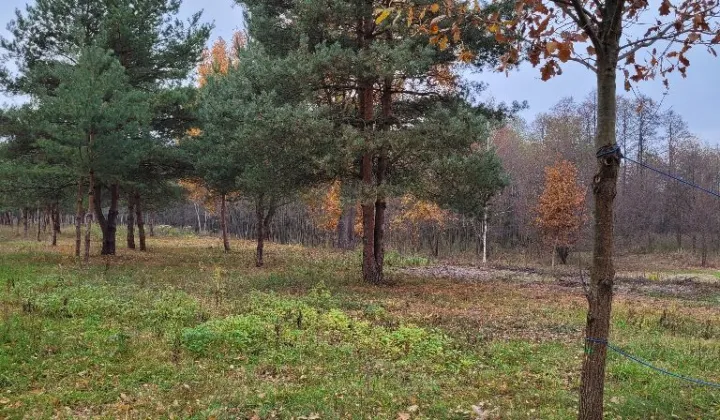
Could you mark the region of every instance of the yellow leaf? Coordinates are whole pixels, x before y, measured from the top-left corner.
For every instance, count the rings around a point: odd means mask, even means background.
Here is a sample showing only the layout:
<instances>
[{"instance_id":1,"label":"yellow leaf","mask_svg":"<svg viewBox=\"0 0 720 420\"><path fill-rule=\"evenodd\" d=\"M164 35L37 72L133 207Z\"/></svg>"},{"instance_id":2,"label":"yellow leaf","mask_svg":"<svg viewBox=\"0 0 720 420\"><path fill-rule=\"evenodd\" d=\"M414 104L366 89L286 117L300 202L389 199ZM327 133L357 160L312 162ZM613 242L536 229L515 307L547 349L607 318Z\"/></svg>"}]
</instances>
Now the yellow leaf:
<instances>
[{"instance_id":1,"label":"yellow leaf","mask_svg":"<svg viewBox=\"0 0 720 420\"><path fill-rule=\"evenodd\" d=\"M488 26L488 31L493 34L498 32L499 28L500 27L496 24L492 24Z\"/></svg>"},{"instance_id":2,"label":"yellow leaf","mask_svg":"<svg viewBox=\"0 0 720 420\"><path fill-rule=\"evenodd\" d=\"M440 7L438 3L433 3L430 7L430 11L433 13L438 13L438 12L440 9Z\"/></svg>"},{"instance_id":3,"label":"yellow leaf","mask_svg":"<svg viewBox=\"0 0 720 420\"><path fill-rule=\"evenodd\" d=\"M443 35L439 40L438 42L438 46L441 51L443 51L447 49L448 47L448 37Z\"/></svg>"},{"instance_id":4,"label":"yellow leaf","mask_svg":"<svg viewBox=\"0 0 720 420\"><path fill-rule=\"evenodd\" d=\"M548 41L546 45L546 49L548 53L548 54L552 54L556 52L558 48L558 43L554 41Z\"/></svg>"},{"instance_id":5,"label":"yellow leaf","mask_svg":"<svg viewBox=\"0 0 720 420\"><path fill-rule=\"evenodd\" d=\"M387 8L382 10L375 20L375 23L379 25L381 23L391 14L392 10L391 8Z\"/></svg>"}]
</instances>

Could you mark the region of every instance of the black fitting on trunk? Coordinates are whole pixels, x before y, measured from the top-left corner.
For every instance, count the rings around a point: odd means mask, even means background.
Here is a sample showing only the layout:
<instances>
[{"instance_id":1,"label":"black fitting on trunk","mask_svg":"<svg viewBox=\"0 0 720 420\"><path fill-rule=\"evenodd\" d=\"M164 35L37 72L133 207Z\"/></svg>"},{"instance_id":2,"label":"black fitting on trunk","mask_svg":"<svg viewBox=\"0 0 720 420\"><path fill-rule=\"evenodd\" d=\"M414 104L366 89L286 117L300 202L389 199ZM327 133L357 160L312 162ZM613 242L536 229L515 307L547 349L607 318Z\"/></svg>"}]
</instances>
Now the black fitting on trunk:
<instances>
[{"instance_id":1,"label":"black fitting on trunk","mask_svg":"<svg viewBox=\"0 0 720 420\"><path fill-rule=\"evenodd\" d=\"M614 145L606 146L601 147L597 152L596 155L597 158L600 159L604 157L614 155L618 161L623 158L619 145L615 144Z\"/></svg>"}]
</instances>

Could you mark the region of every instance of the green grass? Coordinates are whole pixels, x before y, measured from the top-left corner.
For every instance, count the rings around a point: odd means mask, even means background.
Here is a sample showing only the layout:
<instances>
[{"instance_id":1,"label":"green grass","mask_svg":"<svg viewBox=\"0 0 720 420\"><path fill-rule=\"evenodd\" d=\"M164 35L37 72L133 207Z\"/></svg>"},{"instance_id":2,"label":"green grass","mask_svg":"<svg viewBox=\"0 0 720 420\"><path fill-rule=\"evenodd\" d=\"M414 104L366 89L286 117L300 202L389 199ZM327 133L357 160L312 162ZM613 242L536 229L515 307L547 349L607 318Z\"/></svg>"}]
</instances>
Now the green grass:
<instances>
[{"instance_id":1,"label":"green grass","mask_svg":"<svg viewBox=\"0 0 720 420\"><path fill-rule=\"evenodd\" d=\"M0 418L98 417L103 418L263 418L382 419L387 418L476 419L474 405L489 413L488 418L573 418L576 410L585 304L578 292L545 284L524 285L507 282L465 283L398 276L394 287L370 287L359 282L359 255L291 246L268 246L267 269L253 268L252 243L233 242L234 251L226 256L215 239L176 237L151 240L149 254L123 251L113 259L94 257L90 267L80 267L70 255L70 238L64 238L58 250L30 241L17 241L4 232L0 247ZM616 299L612 342L661 367L707 380L720 381L720 316L719 303L622 295ZM720 393L661 375L612 353L609 359L606 403L608 418L720 418ZM389 253L389 268L428 264L427 260Z\"/></svg>"}]
</instances>

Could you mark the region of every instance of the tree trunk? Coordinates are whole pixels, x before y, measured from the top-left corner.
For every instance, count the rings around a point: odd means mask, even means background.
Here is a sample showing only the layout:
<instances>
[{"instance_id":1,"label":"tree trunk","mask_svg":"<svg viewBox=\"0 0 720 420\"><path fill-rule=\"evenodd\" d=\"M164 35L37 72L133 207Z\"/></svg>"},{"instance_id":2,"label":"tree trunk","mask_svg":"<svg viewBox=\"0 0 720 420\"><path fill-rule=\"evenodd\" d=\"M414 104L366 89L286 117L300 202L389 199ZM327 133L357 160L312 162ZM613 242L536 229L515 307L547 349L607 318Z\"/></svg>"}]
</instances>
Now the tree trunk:
<instances>
[{"instance_id":1,"label":"tree trunk","mask_svg":"<svg viewBox=\"0 0 720 420\"><path fill-rule=\"evenodd\" d=\"M227 219L227 204L226 195L222 193L221 198L221 210L220 219L224 252L230 252L230 245L228 236ZM200 226L200 222L199 213L198 214L198 226Z\"/></svg>"},{"instance_id":2,"label":"tree trunk","mask_svg":"<svg viewBox=\"0 0 720 420\"><path fill-rule=\"evenodd\" d=\"M51 213L52 229L51 246L57 246L57 237L60 230L60 223L59 206L59 202L54 202L51 207L50 211Z\"/></svg>"},{"instance_id":3,"label":"tree trunk","mask_svg":"<svg viewBox=\"0 0 720 420\"><path fill-rule=\"evenodd\" d=\"M587 297L589 305L585 335L586 339L586 351L582 368L579 413L578 418L582 420L601 420L603 416L603 404L607 341L609 335L615 271L613 260L613 245L614 236L613 203L616 193L620 159L620 152L613 152L612 148L616 146L616 95L617 43L622 29L618 22L607 36L603 51L599 54L597 66L598 104L598 131L596 141L598 152L598 171L593 180L594 205L594 249L590 284Z\"/></svg>"},{"instance_id":4,"label":"tree trunk","mask_svg":"<svg viewBox=\"0 0 720 420\"><path fill-rule=\"evenodd\" d=\"M23 233L24 239L28 239L29 235L29 210L26 206L22 211L23 225L24 235Z\"/></svg>"},{"instance_id":5,"label":"tree trunk","mask_svg":"<svg viewBox=\"0 0 720 420\"><path fill-rule=\"evenodd\" d=\"M111 198L107 218L102 214L100 190L102 186L98 185L96 188L96 194L95 198L96 202L95 209L96 215L102 231L102 246L101 255L116 255L116 249L117 217L119 213L118 209L119 199L119 186L113 183L110 187Z\"/></svg>"},{"instance_id":6,"label":"tree trunk","mask_svg":"<svg viewBox=\"0 0 720 420\"><path fill-rule=\"evenodd\" d=\"M149 218L149 235L150 237L154 237L155 236L154 231L154 216L151 212Z\"/></svg>"},{"instance_id":7,"label":"tree trunk","mask_svg":"<svg viewBox=\"0 0 720 420\"><path fill-rule=\"evenodd\" d=\"M135 207L134 198L134 194L130 193L127 197L127 217L126 221L127 231L127 245L128 249L136 249L134 230L134 223L135 225L134 217Z\"/></svg>"},{"instance_id":8,"label":"tree trunk","mask_svg":"<svg viewBox=\"0 0 720 420\"><path fill-rule=\"evenodd\" d=\"M385 180L389 164L387 147L382 146L379 152L376 171L376 188L375 216L374 227L374 255L377 274L376 282L380 283L384 281L384 256L385 248L384 239L386 212L387 205L386 201ZM384 81L381 102L382 125L384 129L389 129L391 125L392 111L392 79L388 78Z\"/></svg>"},{"instance_id":9,"label":"tree trunk","mask_svg":"<svg viewBox=\"0 0 720 420\"><path fill-rule=\"evenodd\" d=\"M560 259L561 264L566 265L567 265L567 261L570 253L570 248L567 246L563 245L561 246L557 246L556 248L557 254Z\"/></svg>"},{"instance_id":10,"label":"tree trunk","mask_svg":"<svg viewBox=\"0 0 720 420\"><path fill-rule=\"evenodd\" d=\"M377 284L383 280L377 266L375 256L375 247L376 243L375 236L376 229L375 228L375 205L376 197L374 193L373 172L373 155L370 151L366 151L362 158L361 168L362 184L362 201L363 239L363 280L369 283ZM365 122L365 130L369 131L371 122L373 118L373 93L372 82L365 81L361 87L361 96L360 105L362 117ZM367 149L371 147L371 133L366 134Z\"/></svg>"},{"instance_id":11,"label":"tree trunk","mask_svg":"<svg viewBox=\"0 0 720 420\"><path fill-rule=\"evenodd\" d=\"M78 181L78 187L76 199L75 231L76 236L75 241L75 256L79 258L80 257L82 240L82 224L84 216L83 199L83 183L81 177Z\"/></svg>"},{"instance_id":12,"label":"tree trunk","mask_svg":"<svg viewBox=\"0 0 720 420\"><path fill-rule=\"evenodd\" d=\"M199 235L202 231L202 227L200 213L200 209L198 204L194 202L193 201L194 208L196 215L196 222L195 233Z\"/></svg>"},{"instance_id":13,"label":"tree trunk","mask_svg":"<svg viewBox=\"0 0 720 420\"><path fill-rule=\"evenodd\" d=\"M61 227L62 219L60 213L60 206L59 202L56 201L53 208L53 226L54 230L57 234L61 234Z\"/></svg>"},{"instance_id":14,"label":"tree trunk","mask_svg":"<svg viewBox=\"0 0 720 420\"><path fill-rule=\"evenodd\" d=\"M140 251L146 251L146 240L145 233L143 216L141 202L141 197L139 192L135 192L134 199L134 203L135 207L136 217L135 217L138 230L139 243L139 247ZM152 231L152 223L151 226L151 233Z\"/></svg>"},{"instance_id":15,"label":"tree trunk","mask_svg":"<svg viewBox=\"0 0 720 420\"><path fill-rule=\"evenodd\" d=\"M264 197L260 196L256 204L256 237L257 241L256 254L256 267L262 267L264 264L263 256L264 248L265 233L264 214Z\"/></svg>"},{"instance_id":16,"label":"tree trunk","mask_svg":"<svg viewBox=\"0 0 720 420\"><path fill-rule=\"evenodd\" d=\"M95 213L96 200L95 191L96 193L94 172L91 168L89 177L88 200L88 211L85 216L85 232L84 261L87 265L89 261L91 237L91 232L93 217Z\"/></svg>"},{"instance_id":17,"label":"tree trunk","mask_svg":"<svg viewBox=\"0 0 720 420\"><path fill-rule=\"evenodd\" d=\"M44 215L42 212L40 207L38 207L36 211L37 215L37 224L36 241L40 242L41 240L41 234L43 229Z\"/></svg>"},{"instance_id":18,"label":"tree trunk","mask_svg":"<svg viewBox=\"0 0 720 420\"><path fill-rule=\"evenodd\" d=\"M107 227L108 237L104 240L105 244L104 245L107 249L107 253L104 255L116 255L117 220L119 213L120 190L118 184L114 184L110 186L111 194L111 202L107 219Z\"/></svg>"},{"instance_id":19,"label":"tree trunk","mask_svg":"<svg viewBox=\"0 0 720 420\"><path fill-rule=\"evenodd\" d=\"M701 266L703 267L707 267L707 259L708 253L706 235L706 231L704 228L703 231L701 235Z\"/></svg>"}]
</instances>

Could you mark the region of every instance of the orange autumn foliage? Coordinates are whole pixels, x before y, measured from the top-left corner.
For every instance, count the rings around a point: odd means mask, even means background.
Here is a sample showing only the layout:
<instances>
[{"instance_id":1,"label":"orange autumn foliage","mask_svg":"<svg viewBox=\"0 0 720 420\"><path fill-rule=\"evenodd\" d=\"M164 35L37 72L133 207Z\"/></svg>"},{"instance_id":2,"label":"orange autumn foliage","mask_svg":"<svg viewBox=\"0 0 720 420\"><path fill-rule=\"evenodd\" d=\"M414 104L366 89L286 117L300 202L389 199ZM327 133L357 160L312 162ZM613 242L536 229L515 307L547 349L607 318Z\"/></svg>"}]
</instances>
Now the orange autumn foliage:
<instances>
[{"instance_id":1,"label":"orange autumn foliage","mask_svg":"<svg viewBox=\"0 0 720 420\"><path fill-rule=\"evenodd\" d=\"M441 228L452 218L451 213L441 208L436 204L430 201L421 200L409 194L402 197L400 201L400 208L398 213L391 221L391 225L397 228L404 227L411 234L415 237L419 237L421 225L430 225Z\"/></svg>"},{"instance_id":2,"label":"orange autumn foliage","mask_svg":"<svg viewBox=\"0 0 720 420\"><path fill-rule=\"evenodd\" d=\"M577 234L585 219L583 212L585 197L585 190L578 182L578 171L574 164L566 160L562 160L554 165L545 168L545 184L543 192L539 199L538 205L536 209L537 215L535 222L544 237L557 246L567 246L577 241Z\"/></svg>"},{"instance_id":3,"label":"orange autumn foliage","mask_svg":"<svg viewBox=\"0 0 720 420\"><path fill-rule=\"evenodd\" d=\"M179 180L179 185L187 192L187 196L190 201L204 208L211 213L216 213L216 198L206 187L201 181L189 179Z\"/></svg>"},{"instance_id":4,"label":"orange autumn foliage","mask_svg":"<svg viewBox=\"0 0 720 420\"><path fill-rule=\"evenodd\" d=\"M310 215L317 228L326 231L334 231L337 227L340 218L342 214L341 185L341 181L336 181L328 186L314 189L304 196L305 201L307 205Z\"/></svg>"},{"instance_id":5,"label":"orange autumn foliage","mask_svg":"<svg viewBox=\"0 0 720 420\"><path fill-rule=\"evenodd\" d=\"M198 67L198 81L199 87L203 87L207 82L208 77L212 75L226 75L231 65L237 65L237 61L232 57L237 57L238 51L247 44L247 40L244 34L240 32L235 32L233 36L232 45L228 47L227 42L221 37L217 39L210 50L206 49L203 53L203 58Z\"/></svg>"}]
</instances>

